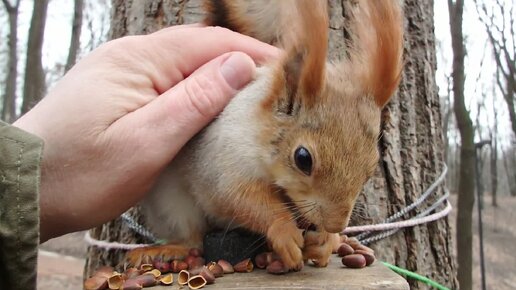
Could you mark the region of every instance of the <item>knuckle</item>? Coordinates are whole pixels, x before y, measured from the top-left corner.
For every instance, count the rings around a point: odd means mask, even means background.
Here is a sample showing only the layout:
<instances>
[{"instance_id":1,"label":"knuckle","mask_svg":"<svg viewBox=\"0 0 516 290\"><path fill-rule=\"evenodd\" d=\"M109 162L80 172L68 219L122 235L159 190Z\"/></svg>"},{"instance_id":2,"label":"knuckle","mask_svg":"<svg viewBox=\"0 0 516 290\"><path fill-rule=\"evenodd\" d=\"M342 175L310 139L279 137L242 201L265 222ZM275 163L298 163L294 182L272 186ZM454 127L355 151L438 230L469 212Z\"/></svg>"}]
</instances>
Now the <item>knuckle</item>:
<instances>
[{"instance_id":1,"label":"knuckle","mask_svg":"<svg viewBox=\"0 0 516 290\"><path fill-rule=\"evenodd\" d=\"M188 79L185 84L185 89L187 105L189 110L196 113L200 114L204 118L209 118L213 116L218 110L216 102L214 100L218 97L217 95L221 93L214 84L214 83L207 78L202 76L197 76Z\"/></svg>"}]
</instances>

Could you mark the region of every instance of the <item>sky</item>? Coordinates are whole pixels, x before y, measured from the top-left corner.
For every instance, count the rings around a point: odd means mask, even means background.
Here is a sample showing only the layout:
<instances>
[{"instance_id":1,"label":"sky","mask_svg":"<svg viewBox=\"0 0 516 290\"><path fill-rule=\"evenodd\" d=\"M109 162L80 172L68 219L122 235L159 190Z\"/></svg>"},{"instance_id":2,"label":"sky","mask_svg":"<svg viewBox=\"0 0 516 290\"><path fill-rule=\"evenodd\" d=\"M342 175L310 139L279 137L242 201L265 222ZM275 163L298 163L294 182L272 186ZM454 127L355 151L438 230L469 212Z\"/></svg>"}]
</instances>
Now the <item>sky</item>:
<instances>
[{"instance_id":1,"label":"sky","mask_svg":"<svg viewBox=\"0 0 516 290\"><path fill-rule=\"evenodd\" d=\"M477 102L481 97L482 91L492 92L492 80L495 70L495 65L490 47L487 43L487 36L483 25L478 21L478 17L472 0L465 1L464 22L463 28L468 52L466 59L466 82L465 89L466 103L471 112L472 119L476 119L477 109ZM73 0L51 0L48 8L48 12L43 53L44 57L43 63L46 70L56 70L66 62L71 32L71 21L73 14ZM448 83L445 76L450 74L451 70L452 56L449 26L447 0L434 0L435 6L435 32L438 44L437 49L438 69L436 73L436 78L441 96L446 95ZM99 38L101 24L103 21L105 29L109 24L109 0L87 0L87 19L83 27L81 42L84 50L88 51L87 44L92 39L91 30L96 33L93 38ZM33 1L22 0L20 9L19 26L19 40L18 47L21 52L25 50L27 36L29 27ZM509 145L511 136L509 119L506 106L500 96L496 96L496 108L498 108L499 122L498 126L502 144ZM493 124L492 104L493 94L488 94L485 103L488 112L480 114L481 124ZM1 40L6 40L7 25L0 25ZM24 71L24 53L21 53L19 62L19 71ZM5 12L1 10L0 17L0 23L7 23ZM4 50L6 45L4 41L0 41L0 51ZM88 19L91 20L92 29L88 29L87 25ZM5 78L5 70L0 70L0 77ZM5 68L5 60L0 60L0 65ZM58 78L59 74L55 74L54 80ZM507 2L516 0L501 0Z\"/></svg>"}]
</instances>

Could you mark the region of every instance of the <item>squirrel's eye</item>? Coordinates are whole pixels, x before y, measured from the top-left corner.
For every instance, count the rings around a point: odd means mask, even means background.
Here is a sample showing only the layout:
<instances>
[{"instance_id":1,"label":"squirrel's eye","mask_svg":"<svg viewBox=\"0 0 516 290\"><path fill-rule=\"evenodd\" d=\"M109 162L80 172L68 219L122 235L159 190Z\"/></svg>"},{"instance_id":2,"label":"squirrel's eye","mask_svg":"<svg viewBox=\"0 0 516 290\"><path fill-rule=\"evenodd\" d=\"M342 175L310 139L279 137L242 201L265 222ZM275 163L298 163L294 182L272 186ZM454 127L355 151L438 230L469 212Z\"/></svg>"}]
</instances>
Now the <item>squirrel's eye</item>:
<instances>
[{"instance_id":1,"label":"squirrel's eye","mask_svg":"<svg viewBox=\"0 0 516 290\"><path fill-rule=\"evenodd\" d=\"M294 158L296 166L304 173L307 175L311 175L312 169L312 158L310 153L305 147L301 146L295 150L294 154Z\"/></svg>"}]
</instances>

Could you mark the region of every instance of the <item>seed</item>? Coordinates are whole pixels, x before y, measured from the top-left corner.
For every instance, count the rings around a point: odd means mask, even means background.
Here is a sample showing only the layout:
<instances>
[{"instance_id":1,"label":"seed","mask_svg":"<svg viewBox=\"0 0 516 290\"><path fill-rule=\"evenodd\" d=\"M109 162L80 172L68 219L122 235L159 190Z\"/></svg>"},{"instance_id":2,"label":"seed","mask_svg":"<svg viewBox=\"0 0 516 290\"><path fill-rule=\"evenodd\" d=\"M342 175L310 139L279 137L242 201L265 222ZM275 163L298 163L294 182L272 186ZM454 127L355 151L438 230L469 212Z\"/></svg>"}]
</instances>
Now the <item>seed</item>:
<instances>
[{"instance_id":1,"label":"seed","mask_svg":"<svg viewBox=\"0 0 516 290\"><path fill-rule=\"evenodd\" d=\"M144 272L147 272L153 269L154 268L152 264L147 264L148 263L144 264L141 264L140 266L140 270Z\"/></svg>"},{"instance_id":2,"label":"seed","mask_svg":"<svg viewBox=\"0 0 516 290\"><path fill-rule=\"evenodd\" d=\"M207 284L211 284L215 282L215 277L213 273L206 267L202 267L200 272L199 275L201 275L206 280Z\"/></svg>"},{"instance_id":3,"label":"seed","mask_svg":"<svg viewBox=\"0 0 516 290\"><path fill-rule=\"evenodd\" d=\"M172 285L173 283L173 275L174 274L171 273L163 275L158 278L159 282L164 285Z\"/></svg>"},{"instance_id":4,"label":"seed","mask_svg":"<svg viewBox=\"0 0 516 290\"><path fill-rule=\"evenodd\" d=\"M263 269L264 269L273 261L272 252L265 252L258 254L255 258L255 263L258 268Z\"/></svg>"},{"instance_id":5,"label":"seed","mask_svg":"<svg viewBox=\"0 0 516 290\"><path fill-rule=\"evenodd\" d=\"M221 259L219 260L218 260L217 264L221 266L224 274L229 274L234 273L234 269L232 265L227 261L222 259Z\"/></svg>"},{"instance_id":6,"label":"seed","mask_svg":"<svg viewBox=\"0 0 516 290\"><path fill-rule=\"evenodd\" d=\"M179 260L173 260L170 265L170 268L173 273L178 273L182 270L186 270L188 269L188 265L186 262Z\"/></svg>"},{"instance_id":7,"label":"seed","mask_svg":"<svg viewBox=\"0 0 516 290\"><path fill-rule=\"evenodd\" d=\"M284 274L288 272L288 270L285 266L282 261L278 260L274 260L276 261L273 261L268 265L266 269L268 273L275 274Z\"/></svg>"},{"instance_id":8,"label":"seed","mask_svg":"<svg viewBox=\"0 0 516 290\"><path fill-rule=\"evenodd\" d=\"M195 258L191 259L190 263L186 262L188 263L188 269L193 269L204 266L205 262L205 259L201 257L193 257Z\"/></svg>"},{"instance_id":9,"label":"seed","mask_svg":"<svg viewBox=\"0 0 516 290\"><path fill-rule=\"evenodd\" d=\"M170 263L160 261L156 261L155 263L154 261L154 268L158 269L161 273L166 273L170 272Z\"/></svg>"},{"instance_id":10,"label":"seed","mask_svg":"<svg viewBox=\"0 0 516 290\"><path fill-rule=\"evenodd\" d=\"M157 269L153 269L149 271L148 271L142 274L145 275L152 275L153 277L157 277L161 276L162 273Z\"/></svg>"},{"instance_id":11,"label":"seed","mask_svg":"<svg viewBox=\"0 0 516 290\"><path fill-rule=\"evenodd\" d=\"M190 265L195 258L197 257L193 256L189 256L191 255L187 256L186 256L183 261L189 265Z\"/></svg>"},{"instance_id":12,"label":"seed","mask_svg":"<svg viewBox=\"0 0 516 290\"><path fill-rule=\"evenodd\" d=\"M118 289L123 285L124 279L123 279L121 274L115 272L112 276L108 278L108 285L109 289Z\"/></svg>"},{"instance_id":13,"label":"seed","mask_svg":"<svg viewBox=\"0 0 516 290\"><path fill-rule=\"evenodd\" d=\"M137 270L139 269L132 267L134 268L130 268L126 269L124 273L125 279L129 279L137 276L141 274L140 270Z\"/></svg>"},{"instance_id":14,"label":"seed","mask_svg":"<svg viewBox=\"0 0 516 290\"><path fill-rule=\"evenodd\" d=\"M354 249L349 245L345 243L342 243L339 247L337 251L339 257L341 257L352 254L354 253Z\"/></svg>"},{"instance_id":15,"label":"seed","mask_svg":"<svg viewBox=\"0 0 516 290\"><path fill-rule=\"evenodd\" d=\"M145 255L142 257L141 264L152 264L153 261L151 257L147 255Z\"/></svg>"},{"instance_id":16,"label":"seed","mask_svg":"<svg viewBox=\"0 0 516 290\"><path fill-rule=\"evenodd\" d=\"M201 249L197 248L191 248L189 251L188 255L196 257L201 257L203 255L203 251Z\"/></svg>"},{"instance_id":17,"label":"seed","mask_svg":"<svg viewBox=\"0 0 516 290\"><path fill-rule=\"evenodd\" d=\"M218 264L214 262L212 262L208 264L208 268L213 274L216 278L221 277L224 275L224 272L222 267Z\"/></svg>"},{"instance_id":18,"label":"seed","mask_svg":"<svg viewBox=\"0 0 516 290\"><path fill-rule=\"evenodd\" d=\"M189 272L185 270L181 270L178 275L178 284L180 285L184 285L188 284L188 279L189 281L190 276Z\"/></svg>"},{"instance_id":19,"label":"seed","mask_svg":"<svg viewBox=\"0 0 516 290\"><path fill-rule=\"evenodd\" d=\"M360 254L364 256L366 261L366 266L368 266L375 262L375 255L367 251L363 250L356 250L355 252L356 254Z\"/></svg>"},{"instance_id":20,"label":"seed","mask_svg":"<svg viewBox=\"0 0 516 290\"><path fill-rule=\"evenodd\" d=\"M153 275L156 273L148 274L152 272L148 272L148 273L143 274L134 278L132 278L138 282L138 283L144 287L148 287L157 285L159 281L158 282L156 278L160 276L159 275L157 276Z\"/></svg>"},{"instance_id":21,"label":"seed","mask_svg":"<svg viewBox=\"0 0 516 290\"><path fill-rule=\"evenodd\" d=\"M143 288L143 284L142 286L136 279L131 279L124 281L123 285L118 289L122 290L139 290Z\"/></svg>"},{"instance_id":22,"label":"seed","mask_svg":"<svg viewBox=\"0 0 516 290\"><path fill-rule=\"evenodd\" d=\"M366 259L363 255L359 254L352 254L350 255L344 256L342 259L342 263L346 266L350 268L362 268L366 266Z\"/></svg>"},{"instance_id":23,"label":"seed","mask_svg":"<svg viewBox=\"0 0 516 290\"><path fill-rule=\"evenodd\" d=\"M93 276L85 280L83 285L85 290L102 290L107 288L108 286L108 278L104 277L97 276Z\"/></svg>"},{"instance_id":24,"label":"seed","mask_svg":"<svg viewBox=\"0 0 516 290\"><path fill-rule=\"evenodd\" d=\"M83 285L86 290L99 290L108 288L108 278L112 276L115 273L113 267L108 266L105 266L98 268L93 275L89 278L85 280Z\"/></svg>"},{"instance_id":25,"label":"seed","mask_svg":"<svg viewBox=\"0 0 516 290\"><path fill-rule=\"evenodd\" d=\"M202 276L201 275L197 275L192 277L188 280L188 285L190 289L199 289L205 286L207 283L206 279Z\"/></svg>"},{"instance_id":26,"label":"seed","mask_svg":"<svg viewBox=\"0 0 516 290\"><path fill-rule=\"evenodd\" d=\"M374 255L374 251L373 249L361 244L357 246L356 246L355 250L361 250L366 251L372 254L373 255Z\"/></svg>"},{"instance_id":27,"label":"seed","mask_svg":"<svg viewBox=\"0 0 516 290\"><path fill-rule=\"evenodd\" d=\"M234 268L235 272L249 272L253 271L254 266L252 262L249 258L246 259L234 265Z\"/></svg>"}]
</instances>

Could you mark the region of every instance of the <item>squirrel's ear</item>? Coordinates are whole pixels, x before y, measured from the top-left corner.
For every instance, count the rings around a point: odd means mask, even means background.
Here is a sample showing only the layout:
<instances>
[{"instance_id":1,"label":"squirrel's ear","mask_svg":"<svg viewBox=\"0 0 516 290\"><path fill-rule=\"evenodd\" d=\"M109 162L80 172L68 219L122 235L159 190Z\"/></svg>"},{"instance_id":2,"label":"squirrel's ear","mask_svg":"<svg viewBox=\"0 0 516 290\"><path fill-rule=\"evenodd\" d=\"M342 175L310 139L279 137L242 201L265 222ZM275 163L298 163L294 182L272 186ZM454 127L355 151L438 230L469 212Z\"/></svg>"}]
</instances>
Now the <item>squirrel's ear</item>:
<instances>
[{"instance_id":1,"label":"squirrel's ear","mask_svg":"<svg viewBox=\"0 0 516 290\"><path fill-rule=\"evenodd\" d=\"M325 79L325 71L328 41L328 18L327 5L325 0L297 0L294 8L298 11L297 26L293 27L291 32L284 38L287 55L279 65L276 72L271 96L272 100L267 103L278 103L278 111L292 116L300 106L311 107L316 103L324 87Z\"/></svg>"},{"instance_id":2,"label":"squirrel's ear","mask_svg":"<svg viewBox=\"0 0 516 290\"><path fill-rule=\"evenodd\" d=\"M347 70L353 74L357 82L373 97L375 102L380 108L384 107L396 90L400 81L403 67L403 21L402 10L398 0L363 0L358 2L358 7L352 12L353 16L351 34L352 43L351 52L351 67Z\"/></svg>"}]
</instances>

